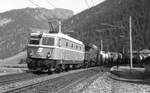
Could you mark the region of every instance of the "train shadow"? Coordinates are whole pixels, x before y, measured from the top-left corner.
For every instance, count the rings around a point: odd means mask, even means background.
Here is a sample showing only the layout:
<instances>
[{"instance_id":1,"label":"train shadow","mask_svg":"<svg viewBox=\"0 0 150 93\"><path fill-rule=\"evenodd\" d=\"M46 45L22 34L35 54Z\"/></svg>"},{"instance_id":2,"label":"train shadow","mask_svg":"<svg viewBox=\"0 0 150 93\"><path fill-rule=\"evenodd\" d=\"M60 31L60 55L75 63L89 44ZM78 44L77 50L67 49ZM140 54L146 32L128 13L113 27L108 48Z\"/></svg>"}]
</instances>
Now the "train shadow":
<instances>
[{"instance_id":1,"label":"train shadow","mask_svg":"<svg viewBox=\"0 0 150 93\"><path fill-rule=\"evenodd\" d=\"M112 77L113 79L126 82L139 84L143 84L150 85L150 72L145 71L145 68L135 68L130 71L129 67L128 69L124 68L120 69L118 69L112 70L111 68L110 73L113 74Z\"/></svg>"},{"instance_id":2,"label":"train shadow","mask_svg":"<svg viewBox=\"0 0 150 93\"><path fill-rule=\"evenodd\" d=\"M49 74L48 73L48 72L36 71L31 71L27 70L26 73L31 73L37 75Z\"/></svg>"}]
</instances>

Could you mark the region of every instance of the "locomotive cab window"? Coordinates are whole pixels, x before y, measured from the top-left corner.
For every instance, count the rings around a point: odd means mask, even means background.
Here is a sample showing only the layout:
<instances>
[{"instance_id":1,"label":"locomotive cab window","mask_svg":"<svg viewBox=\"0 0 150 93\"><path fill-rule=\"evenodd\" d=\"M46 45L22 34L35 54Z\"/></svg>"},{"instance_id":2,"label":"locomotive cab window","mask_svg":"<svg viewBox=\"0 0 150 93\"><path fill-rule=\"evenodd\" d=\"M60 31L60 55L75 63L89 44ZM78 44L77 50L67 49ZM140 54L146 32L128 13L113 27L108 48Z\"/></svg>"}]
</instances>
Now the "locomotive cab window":
<instances>
[{"instance_id":1,"label":"locomotive cab window","mask_svg":"<svg viewBox=\"0 0 150 93\"><path fill-rule=\"evenodd\" d=\"M35 39L31 38L29 43L34 45L38 45L40 43L40 39Z\"/></svg>"},{"instance_id":2,"label":"locomotive cab window","mask_svg":"<svg viewBox=\"0 0 150 93\"><path fill-rule=\"evenodd\" d=\"M42 44L45 45L54 45L54 38L52 37L43 37L43 39Z\"/></svg>"}]
</instances>

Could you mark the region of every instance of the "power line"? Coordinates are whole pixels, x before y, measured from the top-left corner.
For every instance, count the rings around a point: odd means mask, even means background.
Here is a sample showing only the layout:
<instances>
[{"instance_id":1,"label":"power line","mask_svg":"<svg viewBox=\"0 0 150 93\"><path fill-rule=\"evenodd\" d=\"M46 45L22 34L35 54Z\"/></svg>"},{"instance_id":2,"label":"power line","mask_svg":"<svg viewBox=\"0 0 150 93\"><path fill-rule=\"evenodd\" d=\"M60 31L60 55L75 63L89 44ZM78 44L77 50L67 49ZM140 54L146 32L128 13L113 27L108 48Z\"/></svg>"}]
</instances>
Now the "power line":
<instances>
[{"instance_id":1,"label":"power line","mask_svg":"<svg viewBox=\"0 0 150 93\"><path fill-rule=\"evenodd\" d=\"M36 3L31 0L28 0L29 2L40 8L42 8L39 4L38 5L36 1ZM49 19L44 13L43 15L44 17L48 19ZM55 18L56 16L53 14L52 16ZM49 4L53 5L48 1L48 0L46 1L50 3ZM55 8L56 8L54 5L52 6ZM39 11L40 13L40 10Z\"/></svg>"},{"instance_id":2,"label":"power line","mask_svg":"<svg viewBox=\"0 0 150 93\"><path fill-rule=\"evenodd\" d=\"M31 0L27 0L36 6L40 8L43 8L41 6ZM43 15L48 21L48 17L44 14ZM38 10L40 14L40 10L38 8Z\"/></svg>"},{"instance_id":3,"label":"power line","mask_svg":"<svg viewBox=\"0 0 150 93\"><path fill-rule=\"evenodd\" d=\"M91 0L91 1L94 7L94 5L95 5L93 0Z\"/></svg>"},{"instance_id":4,"label":"power line","mask_svg":"<svg viewBox=\"0 0 150 93\"><path fill-rule=\"evenodd\" d=\"M38 7L40 7L40 6L31 0L28 0L28 1Z\"/></svg>"},{"instance_id":5,"label":"power line","mask_svg":"<svg viewBox=\"0 0 150 93\"><path fill-rule=\"evenodd\" d=\"M54 4L50 3L49 0L46 0L48 3L50 5L55 8L56 8Z\"/></svg>"},{"instance_id":6,"label":"power line","mask_svg":"<svg viewBox=\"0 0 150 93\"><path fill-rule=\"evenodd\" d=\"M49 25L52 29L53 30L54 30L53 26L52 21L57 19L58 20L56 16L53 14L52 16L55 18L48 18L48 15L47 17L44 13L43 15L47 20L49 24ZM41 6L31 0L27 0L29 1L36 6L41 8ZM40 12L40 9L37 10ZM50 4L50 3L49 2L49 4ZM54 7L55 7L55 6L54 5Z\"/></svg>"},{"instance_id":7,"label":"power line","mask_svg":"<svg viewBox=\"0 0 150 93\"><path fill-rule=\"evenodd\" d=\"M89 9L90 7L87 0L84 0L86 5L88 6Z\"/></svg>"}]
</instances>

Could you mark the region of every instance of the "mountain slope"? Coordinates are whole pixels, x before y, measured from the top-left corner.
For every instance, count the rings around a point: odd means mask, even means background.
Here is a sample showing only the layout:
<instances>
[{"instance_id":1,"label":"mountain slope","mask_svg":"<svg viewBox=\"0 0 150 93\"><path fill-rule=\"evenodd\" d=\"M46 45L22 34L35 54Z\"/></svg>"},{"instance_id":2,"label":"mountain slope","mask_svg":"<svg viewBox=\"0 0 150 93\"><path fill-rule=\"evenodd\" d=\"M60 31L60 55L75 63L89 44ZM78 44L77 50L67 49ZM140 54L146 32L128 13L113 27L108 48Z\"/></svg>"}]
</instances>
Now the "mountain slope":
<instances>
[{"instance_id":1,"label":"mountain slope","mask_svg":"<svg viewBox=\"0 0 150 93\"><path fill-rule=\"evenodd\" d=\"M134 50L150 47L150 42L149 44L150 38L150 9L150 1L148 0L138 0L138 3L137 0L105 0L105 1L96 6L84 11L79 14L72 17L64 22L63 28L66 33L70 30L74 30L76 32L74 33L69 33L73 36L87 43L93 43L97 45L98 46L100 46L100 40L104 40L104 50L113 51L117 51L122 52L123 49L128 50L129 50L129 16L132 16L132 20L133 40L133 46Z\"/></svg>"},{"instance_id":2,"label":"mountain slope","mask_svg":"<svg viewBox=\"0 0 150 93\"><path fill-rule=\"evenodd\" d=\"M71 10L61 9L58 8L53 10L50 10L42 8L23 8L25 9L20 9L8 11L3 13L0 13L0 58L4 58L9 57L13 55L18 53L24 49L28 41L29 33L34 30L36 31L42 29L48 31L48 26L47 19L56 18L66 19L72 16L73 14L73 12Z\"/></svg>"}]
</instances>

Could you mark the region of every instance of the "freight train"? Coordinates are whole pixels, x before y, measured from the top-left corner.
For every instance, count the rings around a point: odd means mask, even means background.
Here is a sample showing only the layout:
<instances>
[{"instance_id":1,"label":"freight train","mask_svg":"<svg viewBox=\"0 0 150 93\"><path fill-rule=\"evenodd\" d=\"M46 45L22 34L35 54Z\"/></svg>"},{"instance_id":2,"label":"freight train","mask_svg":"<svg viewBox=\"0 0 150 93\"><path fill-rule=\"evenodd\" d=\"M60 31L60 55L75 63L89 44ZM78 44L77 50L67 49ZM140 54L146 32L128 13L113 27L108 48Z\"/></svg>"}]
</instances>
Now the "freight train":
<instances>
[{"instance_id":1,"label":"freight train","mask_svg":"<svg viewBox=\"0 0 150 93\"><path fill-rule=\"evenodd\" d=\"M128 55L124 55L120 53L114 52L110 52L100 51L100 50L96 45L90 44L85 44L82 42L69 36L62 33L31 33L30 37L30 41L28 45L27 46L27 63L29 70L36 71L41 71L48 70L49 73L55 71L59 72L63 70L67 71L67 70L79 68L88 67L98 66L102 65L109 66L125 64L129 64L130 58L128 53ZM141 54L139 55L135 54L137 55L133 55L133 63L136 64L142 64L146 61L143 59L145 59Z\"/></svg>"},{"instance_id":2,"label":"freight train","mask_svg":"<svg viewBox=\"0 0 150 93\"><path fill-rule=\"evenodd\" d=\"M77 68L90 67L104 65L113 65L120 61L118 59L120 58L121 60L121 55L120 57L118 53L113 53L102 51L95 45L91 44L85 44L82 42L69 36L62 33L31 33L30 36L30 40L28 45L27 46L27 65L30 71L41 71L48 70L49 73L55 71L59 72L63 70L67 71L68 70Z\"/></svg>"},{"instance_id":3,"label":"freight train","mask_svg":"<svg viewBox=\"0 0 150 93\"><path fill-rule=\"evenodd\" d=\"M60 72L61 71L67 71L71 69L96 66L105 65L109 65L111 66L121 64L129 64L129 56L121 53L114 52L110 52L100 51L100 50L96 45L90 44L84 44L83 42L69 36L62 33L61 32L61 27L59 27L59 32L57 33L31 33L30 36L30 40L28 45L27 46L27 65L29 69L29 70L36 71L41 71L39 72L46 70L50 73L54 71ZM142 62L143 58L141 55L135 55L137 56L133 56L134 63L138 63Z\"/></svg>"}]
</instances>

